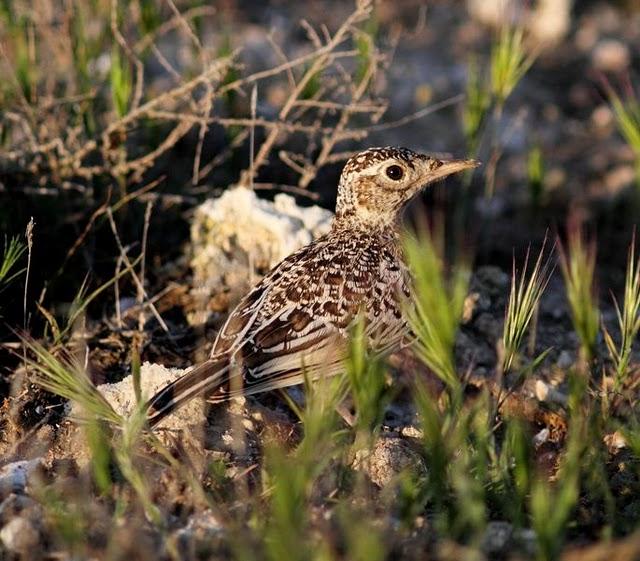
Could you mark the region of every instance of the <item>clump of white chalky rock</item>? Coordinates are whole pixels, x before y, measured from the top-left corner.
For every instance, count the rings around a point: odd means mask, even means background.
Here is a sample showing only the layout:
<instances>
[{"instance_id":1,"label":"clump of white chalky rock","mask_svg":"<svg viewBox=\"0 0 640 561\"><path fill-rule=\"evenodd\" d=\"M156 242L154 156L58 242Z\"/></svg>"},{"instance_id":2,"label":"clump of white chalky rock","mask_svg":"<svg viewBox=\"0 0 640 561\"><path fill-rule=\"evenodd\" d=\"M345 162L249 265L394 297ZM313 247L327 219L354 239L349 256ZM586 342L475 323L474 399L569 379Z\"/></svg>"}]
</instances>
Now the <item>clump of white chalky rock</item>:
<instances>
[{"instance_id":1,"label":"clump of white chalky rock","mask_svg":"<svg viewBox=\"0 0 640 561\"><path fill-rule=\"evenodd\" d=\"M190 369L169 368L159 364L144 362L140 369L140 384L143 398L148 398L169 383L184 375ZM136 405L136 399L132 375L129 375L119 382L99 385L98 390L106 399L117 413L126 418L132 413ZM176 430L201 426L206 421L205 410L205 403L203 399L193 399L161 422L158 426L163 429ZM78 406L74 404L70 412L72 417L83 418L83 413Z\"/></svg>"}]
</instances>

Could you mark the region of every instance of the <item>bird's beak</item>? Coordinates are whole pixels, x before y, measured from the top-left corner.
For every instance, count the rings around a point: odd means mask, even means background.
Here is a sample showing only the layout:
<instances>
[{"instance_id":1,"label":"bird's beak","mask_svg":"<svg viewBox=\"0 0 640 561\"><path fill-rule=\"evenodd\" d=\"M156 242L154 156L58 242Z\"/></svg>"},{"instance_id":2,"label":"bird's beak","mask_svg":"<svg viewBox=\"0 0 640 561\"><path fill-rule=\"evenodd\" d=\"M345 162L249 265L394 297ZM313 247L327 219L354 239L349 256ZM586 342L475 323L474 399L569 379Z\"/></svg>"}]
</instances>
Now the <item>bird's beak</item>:
<instances>
[{"instance_id":1,"label":"bird's beak","mask_svg":"<svg viewBox=\"0 0 640 561\"><path fill-rule=\"evenodd\" d=\"M471 159L461 159L459 160L439 160L440 166L433 169L426 173L424 179L425 184L433 182L444 178L448 176L468 169L472 169L481 165L481 162Z\"/></svg>"}]
</instances>

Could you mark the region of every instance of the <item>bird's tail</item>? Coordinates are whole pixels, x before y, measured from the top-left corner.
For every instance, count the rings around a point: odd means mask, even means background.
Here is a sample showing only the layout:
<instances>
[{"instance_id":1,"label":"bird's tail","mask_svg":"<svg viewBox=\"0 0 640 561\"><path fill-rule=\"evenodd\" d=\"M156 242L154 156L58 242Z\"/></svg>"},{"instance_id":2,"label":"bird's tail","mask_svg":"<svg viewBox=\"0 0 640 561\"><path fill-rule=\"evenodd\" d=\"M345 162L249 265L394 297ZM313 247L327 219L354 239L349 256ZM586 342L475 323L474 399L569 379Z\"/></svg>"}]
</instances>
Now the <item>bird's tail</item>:
<instances>
[{"instance_id":1,"label":"bird's tail","mask_svg":"<svg viewBox=\"0 0 640 561\"><path fill-rule=\"evenodd\" d=\"M227 359L218 359L212 358L197 366L180 378L169 384L153 396L147 403L147 417L148 423L152 427L193 398L211 393L224 385L227 380L227 374L229 370L229 364Z\"/></svg>"}]
</instances>

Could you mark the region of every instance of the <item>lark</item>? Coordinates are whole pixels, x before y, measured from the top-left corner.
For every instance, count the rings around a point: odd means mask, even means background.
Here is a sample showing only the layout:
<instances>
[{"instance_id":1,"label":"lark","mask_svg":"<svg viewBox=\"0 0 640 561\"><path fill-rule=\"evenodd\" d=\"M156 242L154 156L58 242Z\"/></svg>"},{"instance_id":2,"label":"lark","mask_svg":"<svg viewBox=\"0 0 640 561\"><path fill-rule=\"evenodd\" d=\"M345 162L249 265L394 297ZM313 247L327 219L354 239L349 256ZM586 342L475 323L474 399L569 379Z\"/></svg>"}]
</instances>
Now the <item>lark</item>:
<instances>
[{"instance_id":1,"label":"lark","mask_svg":"<svg viewBox=\"0 0 640 561\"><path fill-rule=\"evenodd\" d=\"M341 373L347 353L348 338L355 321L363 321L368 344L373 352L390 352L402 343L409 329L403 315L403 301L411 298L411 275L403 256L401 240L401 215L406 206L424 187L453 174L479 165L473 160L443 160L403 148L371 148L356 155L347 162L340 177L335 215L330 231L280 262L246 295L232 312L216 338L209 359L158 392L148 403L148 421L152 426L196 396L206 396L214 404L239 395L249 395L302 383L305 374L312 379Z\"/></svg>"}]
</instances>

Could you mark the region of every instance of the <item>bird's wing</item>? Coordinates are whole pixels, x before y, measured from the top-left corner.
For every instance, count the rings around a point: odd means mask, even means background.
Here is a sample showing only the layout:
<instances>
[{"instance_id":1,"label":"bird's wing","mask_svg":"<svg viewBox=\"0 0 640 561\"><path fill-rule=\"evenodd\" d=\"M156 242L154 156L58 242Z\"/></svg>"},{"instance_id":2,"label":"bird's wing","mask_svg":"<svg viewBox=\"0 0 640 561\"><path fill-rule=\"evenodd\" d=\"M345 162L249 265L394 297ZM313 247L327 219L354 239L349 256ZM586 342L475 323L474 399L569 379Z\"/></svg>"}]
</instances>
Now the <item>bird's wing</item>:
<instances>
[{"instance_id":1,"label":"bird's wing","mask_svg":"<svg viewBox=\"0 0 640 561\"><path fill-rule=\"evenodd\" d=\"M346 337L349 327L361 308L366 290L350 291L346 286L354 261L346 258L350 250L321 239L293 254L274 269L240 302L221 330L212 349L212 358L225 354L237 364L236 372L242 372L243 376L241 383L247 391L259 388L269 389L289 379L288 385L297 383L291 376L300 376L302 369L315 377L322 368L335 373L341 366L346 354Z\"/></svg>"},{"instance_id":2,"label":"bird's wing","mask_svg":"<svg viewBox=\"0 0 640 561\"><path fill-rule=\"evenodd\" d=\"M236 385L246 394L299 383L305 371L311 378L339 372L347 355L347 334L360 314L364 315L366 334L379 350L393 347L398 339L397 333L400 324L395 298L396 284L401 277L397 267L382 275L388 282L381 281L381 270L392 258L385 259L382 246L378 253L371 246L371 240L349 236L337 241L321 239L293 254L274 269L240 302L221 330L212 349L212 360L225 354L236 366L227 373L227 391L232 391Z\"/></svg>"},{"instance_id":3,"label":"bird's wing","mask_svg":"<svg viewBox=\"0 0 640 561\"><path fill-rule=\"evenodd\" d=\"M299 373L304 370L311 374L325 367L332 370L341 365L346 355L346 331L325 317L312 317L311 313L298 307L287 307L264 323L257 327L234 358L243 366L244 385L248 388L256 384L267 383L293 372ZM299 320L301 316L307 316L304 321Z\"/></svg>"},{"instance_id":4,"label":"bird's wing","mask_svg":"<svg viewBox=\"0 0 640 561\"><path fill-rule=\"evenodd\" d=\"M232 366L226 374L225 384L213 398L216 403L237 395L249 395L299 384L304 381L306 375L311 381L324 376L332 376L342 371L347 352L346 340L343 334L333 326L324 324L320 319L310 323L305 334L299 336L289 337L285 330L280 330L278 325L282 320L274 321L256 332L256 339L263 342L272 341L272 346L259 346L254 338L247 339L240 349L232 357Z\"/></svg>"},{"instance_id":5,"label":"bird's wing","mask_svg":"<svg viewBox=\"0 0 640 561\"><path fill-rule=\"evenodd\" d=\"M242 345L246 337L264 315L264 309L273 299L273 293L278 291L278 285L281 279L288 279L294 270L299 269L298 260L311 253L314 247L322 243L322 237L316 242L293 253L279 264L252 289L238 304L230 315L218 334L212 348L210 355L214 357L226 353L232 353Z\"/></svg>"}]
</instances>

